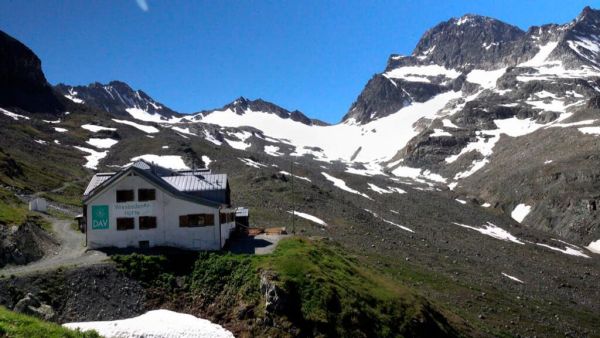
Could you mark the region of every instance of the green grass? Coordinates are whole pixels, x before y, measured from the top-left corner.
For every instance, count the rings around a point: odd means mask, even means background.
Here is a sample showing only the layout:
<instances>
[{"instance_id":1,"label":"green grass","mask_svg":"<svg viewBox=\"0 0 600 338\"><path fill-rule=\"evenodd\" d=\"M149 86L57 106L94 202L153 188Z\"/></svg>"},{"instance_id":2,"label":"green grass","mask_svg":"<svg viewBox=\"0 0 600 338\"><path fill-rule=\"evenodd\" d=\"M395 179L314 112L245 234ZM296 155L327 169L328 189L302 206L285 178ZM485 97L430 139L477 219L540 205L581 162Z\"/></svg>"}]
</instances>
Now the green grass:
<instances>
[{"instance_id":1,"label":"green grass","mask_svg":"<svg viewBox=\"0 0 600 338\"><path fill-rule=\"evenodd\" d=\"M0 188L0 224L9 225L17 225L21 224L27 219L28 213L27 205L21 201L9 191L3 188Z\"/></svg>"},{"instance_id":2,"label":"green grass","mask_svg":"<svg viewBox=\"0 0 600 338\"><path fill-rule=\"evenodd\" d=\"M164 293L173 292L173 281L177 276L185 279L185 285L178 290L209 304L221 304L223 308L233 309L240 304L250 304L257 309L255 316L264 316L265 304L264 295L260 292L261 275L269 274L284 299L284 308L271 310L279 319L292 324L301 330L300 335L322 334L328 336L370 336L387 337L429 335L453 336L457 334L437 310L423 298L407 288L382 275L349 255L339 246L324 240L311 240L303 238L283 239L273 254L260 256L213 252L200 254L194 257L195 261L187 270L172 268L179 259L166 256L146 256L138 254L112 256L122 271L137 279L142 280L149 286L164 289Z\"/></svg>"},{"instance_id":3,"label":"green grass","mask_svg":"<svg viewBox=\"0 0 600 338\"><path fill-rule=\"evenodd\" d=\"M90 338L101 337L94 331L81 332L67 329L57 324L43 321L33 317L13 312L5 308L0 306L0 337L21 338L39 337L54 338Z\"/></svg>"}]
</instances>

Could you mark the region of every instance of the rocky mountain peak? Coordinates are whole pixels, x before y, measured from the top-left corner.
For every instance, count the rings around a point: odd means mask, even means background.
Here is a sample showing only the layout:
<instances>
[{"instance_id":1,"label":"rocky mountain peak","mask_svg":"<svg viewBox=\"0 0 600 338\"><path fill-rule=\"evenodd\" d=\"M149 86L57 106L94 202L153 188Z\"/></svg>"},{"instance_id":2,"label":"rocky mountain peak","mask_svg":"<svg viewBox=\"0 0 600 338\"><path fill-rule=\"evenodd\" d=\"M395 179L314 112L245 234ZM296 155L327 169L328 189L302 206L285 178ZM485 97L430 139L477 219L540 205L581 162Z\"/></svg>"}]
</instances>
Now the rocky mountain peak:
<instances>
[{"instance_id":1,"label":"rocky mountain peak","mask_svg":"<svg viewBox=\"0 0 600 338\"><path fill-rule=\"evenodd\" d=\"M489 17L468 14L459 18L453 18L437 25L424 34L415 48L412 55L422 60L445 66L449 68L460 68L467 64L480 65L489 65L498 62L499 58L503 55L502 50L506 43L517 40L525 34L520 28Z\"/></svg>"},{"instance_id":2,"label":"rocky mountain peak","mask_svg":"<svg viewBox=\"0 0 600 338\"><path fill-rule=\"evenodd\" d=\"M324 125L325 123L318 120L314 120L309 118L301 112L297 110L291 112L286 109L268 101L266 101L260 98L255 100L251 100L241 96L225 106L220 110L225 110L229 109L242 116L247 111L253 111L274 114L285 119L289 118L295 121L310 125L314 124L319 125Z\"/></svg>"},{"instance_id":3,"label":"rocky mountain peak","mask_svg":"<svg viewBox=\"0 0 600 338\"><path fill-rule=\"evenodd\" d=\"M159 115L165 118L170 118L179 114L162 104L158 102L141 90L133 90L127 83L120 81L114 80L106 84L97 82L84 86L71 86L63 84L59 84L54 88L62 94L77 103L84 103L96 108L104 110L118 116L130 116L128 109L138 109L152 115Z\"/></svg>"},{"instance_id":4,"label":"rocky mountain peak","mask_svg":"<svg viewBox=\"0 0 600 338\"><path fill-rule=\"evenodd\" d=\"M42 71L41 61L33 51L17 40L0 30L0 107L9 108L19 108L30 112L49 113L53 114L60 113L64 109L63 105L55 96Z\"/></svg>"}]
</instances>

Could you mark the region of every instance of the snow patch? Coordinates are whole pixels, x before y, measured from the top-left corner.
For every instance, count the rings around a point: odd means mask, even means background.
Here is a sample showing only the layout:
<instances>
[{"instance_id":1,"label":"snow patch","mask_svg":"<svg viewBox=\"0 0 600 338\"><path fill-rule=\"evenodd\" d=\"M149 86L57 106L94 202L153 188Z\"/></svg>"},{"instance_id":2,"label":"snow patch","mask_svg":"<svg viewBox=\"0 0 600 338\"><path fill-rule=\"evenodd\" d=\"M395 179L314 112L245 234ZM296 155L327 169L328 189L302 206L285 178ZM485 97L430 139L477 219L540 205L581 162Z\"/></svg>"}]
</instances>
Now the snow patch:
<instances>
[{"instance_id":1,"label":"snow patch","mask_svg":"<svg viewBox=\"0 0 600 338\"><path fill-rule=\"evenodd\" d=\"M429 137L437 137L452 136L452 134L448 132L441 129L434 129L434 133L430 134Z\"/></svg>"},{"instance_id":2,"label":"snow patch","mask_svg":"<svg viewBox=\"0 0 600 338\"><path fill-rule=\"evenodd\" d=\"M107 149L118 143L119 141L112 139L108 138L104 139L100 138L91 138L85 142L97 148L103 149Z\"/></svg>"},{"instance_id":3,"label":"snow patch","mask_svg":"<svg viewBox=\"0 0 600 338\"><path fill-rule=\"evenodd\" d=\"M505 230L497 226L490 222L488 222L481 228L471 226L464 224L453 222L453 224L480 232L482 234L498 239L515 243L520 244L526 244L522 242L517 238Z\"/></svg>"},{"instance_id":4,"label":"snow patch","mask_svg":"<svg viewBox=\"0 0 600 338\"><path fill-rule=\"evenodd\" d=\"M100 160L104 158L108 155L108 151L104 151L100 152L93 149L77 146L73 146L77 149L83 152L85 152L89 154L88 156L85 156L86 161L87 161L84 165L84 167L96 170ZM56 139L54 143L60 144Z\"/></svg>"},{"instance_id":5,"label":"snow patch","mask_svg":"<svg viewBox=\"0 0 600 338\"><path fill-rule=\"evenodd\" d=\"M600 239L595 241L594 241L589 244L589 245L585 247L590 251L597 254L600 254Z\"/></svg>"},{"instance_id":6,"label":"snow patch","mask_svg":"<svg viewBox=\"0 0 600 338\"><path fill-rule=\"evenodd\" d=\"M578 129L581 133L595 135L600 135L600 127L584 127L582 128L578 128Z\"/></svg>"},{"instance_id":7,"label":"snow patch","mask_svg":"<svg viewBox=\"0 0 600 338\"><path fill-rule=\"evenodd\" d=\"M90 124L86 124L81 126L81 128L82 128L95 133L95 132L104 131L115 131L118 129L114 128L106 127Z\"/></svg>"},{"instance_id":8,"label":"snow patch","mask_svg":"<svg viewBox=\"0 0 600 338\"><path fill-rule=\"evenodd\" d=\"M202 155L201 158L202 162L203 162L205 167L208 168L210 164L211 162L212 164L212 160L206 155Z\"/></svg>"},{"instance_id":9,"label":"snow patch","mask_svg":"<svg viewBox=\"0 0 600 338\"><path fill-rule=\"evenodd\" d=\"M589 258L591 257L585 254L581 251L569 246L565 246L565 248L563 249L541 243L536 243L536 245L548 248L555 251L561 252L568 255L578 256L580 257Z\"/></svg>"},{"instance_id":10,"label":"snow patch","mask_svg":"<svg viewBox=\"0 0 600 338\"><path fill-rule=\"evenodd\" d=\"M68 131L67 129L58 127L56 127L53 129L57 132L64 133Z\"/></svg>"},{"instance_id":11,"label":"snow patch","mask_svg":"<svg viewBox=\"0 0 600 338\"><path fill-rule=\"evenodd\" d=\"M487 89L494 88L498 79L507 72L505 67L500 69L490 71L481 69L475 69L468 73L468 74L465 80L472 83L479 84L482 88Z\"/></svg>"},{"instance_id":12,"label":"snow patch","mask_svg":"<svg viewBox=\"0 0 600 338\"><path fill-rule=\"evenodd\" d=\"M300 217L308 220L321 225L323 226L327 226L327 223L325 222L321 219L309 214L297 211L288 211L288 213L296 215Z\"/></svg>"},{"instance_id":13,"label":"snow patch","mask_svg":"<svg viewBox=\"0 0 600 338\"><path fill-rule=\"evenodd\" d=\"M461 73L453 69L448 69L442 66L436 65L426 65L422 66L408 66L396 68L383 74L386 78L400 79L412 82L431 82L427 77L443 76L447 78L454 79L461 75Z\"/></svg>"},{"instance_id":14,"label":"snow patch","mask_svg":"<svg viewBox=\"0 0 600 338\"><path fill-rule=\"evenodd\" d=\"M300 176L294 175L286 171L279 171L279 173L288 176L292 176L299 179L304 180L308 182L312 182L309 178Z\"/></svg>"},{"instance_id":15,"label":"snow patch","mask_svg":"<svg viewBox=\"0 0 600 338\"><path fill-rule=\"evenodd\" d=\"M251 159L247 158L237 158L241 161L248 166L253 167L259 169L262 167L267 167L266 165L259 163Z\"/></svg>"},{"instance_id":16,"label":"snow patch","mask_svg":"<svg viewBox=\"0 0 600 338\"><path fill-rule=\"evenodd\" d=\"M170 338L234 338L233 334L219 325L206 320L189 315L161 309L150 311L140 316L127 319L108 321L84 322L64 323L64 327L75 330L78 329L82 331L95 330L102 336L107 337L136 338L151 338L155 337Z\"/></svg>"},{"instance_id":17,"label":"snow patch","mask_svg":"<svg viewBox=\"0 0 600 338\"><path fill-rule=\"evenodd\" d=\"M158 133L159 131L158 129L152 126L149 126L136 123L132 121L124 120L112 119L114 122L131 126L140 130L147 133Z\"/></svg>"},{"instance_id":18,"label":"snow patch","mask_svg":"<svg viewBox=\"0 0 600 338\"><path fill-rule=\"evenodd\" d=\"M186 165L181 156L173 155L163 155L147 154L137 156L130 159L130 161L134 162L138 160L142 160L153 163L157 165L175 170L189 170L190 168Z\"/></svg>"},{"instance_id":19,"label":"snow patch","mask_svg":"<svg viewBox=\"0 0 600 338\"><path fill-rule=\"evenodd\" d=\"M518 204L514 209L511 214L511 217L516 221L520 223L524 220L531 210L531 206L530 206L523 204Z\"/></svg>"},{"instance_id":20,"label":"snow patch","mask_svg":"<svg viewBox=\"0 0 600 338\"><path fill-rule=\"evenodd\" d=\"M363 193L353 189L347 186L345 182L341 179L332 176L322 171L322 175L328 180L333 183L333 185L342 190L355 194L362 196L370 200L374 200L371 197Z\"/></svg>"},{"instance_id":21,"label":"snow patch","mask_svg":"<svg viewBox=\"0 0 600 338\"><path fill-rule=\"evenodd\" d=\"M502 275L514 281L524 284L525 283L521 280L513 276L507 274L503 272L501 272Z\"/></svg>"},{"instance_id":22,"label":"snow patch","mask_svg":"<svg viewBox=\"0 0 600 338\"><path fill-rule=\"evenodd\" d=\"M279 147L270 145L268 145L264 146L264 148L265 153L272 156L281 156L284 154L279 152Z\"/></svg>"}]
</instances>

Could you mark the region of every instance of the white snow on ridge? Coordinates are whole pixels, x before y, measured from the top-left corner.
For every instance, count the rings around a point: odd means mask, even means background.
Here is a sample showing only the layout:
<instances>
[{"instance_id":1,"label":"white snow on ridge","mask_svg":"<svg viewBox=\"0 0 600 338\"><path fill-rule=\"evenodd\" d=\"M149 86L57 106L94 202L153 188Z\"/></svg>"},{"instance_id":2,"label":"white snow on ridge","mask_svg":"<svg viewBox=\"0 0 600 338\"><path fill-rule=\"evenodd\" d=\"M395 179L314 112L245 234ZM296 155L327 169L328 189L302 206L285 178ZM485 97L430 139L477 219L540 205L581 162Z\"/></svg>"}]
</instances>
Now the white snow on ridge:
<instances>
[{"instance_id":1,"label":"white snow on ridge","mask_svg":"<svg viewBox=\"0 0 600 338\"><path fill-rule=\"evenodd\" d=\"M600 127L584 127L582 128L578 128L578 129L581 133L595 135L600 135Z\"/></svg>"},{"instance_id":2,"label":"white snow on ridge","mask_svg":"<svg viewBox=\"0 0 600 338\"><path fill-rule=\"evenodd\" d=\"M83 322L69 323L63 324L64 327L75 330L78 329L82 331L95 330L102 336L107 337L134 338L204 338L234 338L233 334L219 325L211 322L205 319L198 318L191 315L174 312L167 310L154 310L137 317L126 319L111 321Z\"/></svg>"},{"instance_id":3,"label":"white snow on ridge","mask_svg":"<svg viewBox=\"0 0 600 338\"><path fill-rule=\"evenodd\" d=\"M434 133L430 134L429 137L437 137L452 136L452 134L448 132L443 130L444 129L434 129Z\"/></svg>"},{"instance_id":4,"label":"white snow on ridge","mask_svg":"<svg viewBox=\"0 0 600 338\"><path fill-rule=\"evenodd\" d=\"M205 166L205 168L209 168L210 163L212 163L212 161L207 155L203 155L202 154L201 159Z\"/></svg>"},{"instance_id":5,"label":"white snow on ridge","mask_svg":"<svg viewBox=\"0 0 600 338\"><path fill-rule=\"evenodd\" d=\"M516 221L520 223L524 220L531 210L531 206L530 206L523 204L518 204L514 209L511 214L511 217Z\"/></svg>"},{"instance_id":6,"label":"white snow on ridge","mask_svg":"<svg viewBox=\"0 0 600 338\"><path fill-rule=\"evenodd\" d=\"M149 133L158 133L159 131L158 129L152 126L149 126L136 123L132 121L124 120L112 119L114 122L131 126L144 132Z\"/></svg>"},{"instance_id":7,"label":"white snow on ridge","mask_svg":"<svg viewBox=\"0 0 600 338\"><path fill-rule=\"evenodd\" d=\"M84 100L81 99L71 95L67 94L65 94L64 97L74 102L75 103L81 104L85 103Z\"/></svg>"},{"instance_id":8,"label":"white snow on ridge","mask_svg":"<svg viewBox=\"0 0 600 338\"><path fill-rule=\"evenodd\" d=\"M110 148L114 145L118 143L118 141L113 139L108 138L104 139L98 138L91 138L85 142L97 148L104 149Z\"/></svg>"},{"instance_id":9,"label":"white snow on ridge","mask_svg":"<svg viewBox=\"0 0 600 338\"><path fill-rule=\"evenodd\" d=\"M265 153L269 155L278 157L283 155L283 153L280 153L279 150L280 148L276 146L269 145L265 145L264 148Z\"/></svg>"},{"instance_id":10,"label":"white snow on ridge","mask_svg":"<svg viewBox=\"0 0 600 338\"><path fill-rule=\"evenodd\" d=\"M261 163L259 163L248 158L237 158L241 161L248 166L253 167L259 169L262 167L267 167L267 166Z\"/></svg>"},{"instance_id":11,"label":"white snow on ridge","mask_svg":"<svg viewBox=\"0 0 600 338\"><path fill-rule=\"evenodd\" d=\"M548 57L558 44L558 42L548 42L548 43L538 47L540 48L537 54L529 60L518 65L518 67L538 67L546 65L546 61Z\"/></svg>"},{"instance_id":12,"label":"white snow on ridge","mask_svg":"<svg viewBox=\"0 0 600 338\"><path fill-rule=\"evenodd\" d=\"M294 175L286 171L279 171L279 173L288 176L294 176L292 177L297 178L308 182L312 182L309 178L300 176Z\"/></svg>"},{"instance_id":13,"label":"white snow on ridge","mask_svg":"<svg viewBox=\"0 0 600 338\"><path fill-rule=\"evenodd\" d=\"M575 249L569 246L565 246L565 248L563 249L541 243L536 243L536 245L548 248L555 251L561 252L565 254L582 257L586 258L590 258L591 257L585 254L580 250Z\"/></svg>"},{"instance_id":14,"label":"white snow on ridge","mask_svg":"<svg viewBox=\"0 0 600 338\"><path fill-rule=\"evenodd\" d=\"M0 113L13 119L13 120L17 120L22 119L29 120L30 118L26 116L14 113L4 109L0 108Z\"/></svg>"},{"instance_id":15,"label":"white snow on ridge","mask_svg":"<svg viewBox=\"0 0 600 338\"><path fill-rule=\"evenodd\" d=\"M513 276L507 274L503 272L501 272L502 275L512 280L520 283L524 283L523 281Z\"/></svg>"},{"instance_id":16,"label":"white snow on ridge","mask_svg":"<svg viewBox=\"0 0 600 338\"><path fill-rule=\"evenodd\" d=\"M448 69L442 66L436 65L426 65L424 66L408 66L396 68L383 74L385 76L389 78L400 79L408 81L417 82L430 82L426 77L433 77L441 75L447 78L454 79L461 75L461 73L453 69Z\"/></svg>"},{"instance_id":17,"label":"white snow on ridge","mask_svg":"<svg viewBox=\"0 0 600 338\"><path fill-rule=\"evenodd\" d=\"M58 127L56 127L53 129L57 132L64 133L68 131L67 129Z\"/></svg>"},{"instance_id":18,"label":"white snow on ridge","mask_svg":"<svg viewBox=\"0 0 600 338\"><path fill-rule=\"evenodd\" d=\"M141 159L158 165L167 168L175 170L189 170L190 168L186 165L181 156L173 155L163 155L147 154L137 156L130 159L130 161L134 162Z\"/></svg>"},{"instance_id":19,"label":"white snow on ridge","mask_svg":"<svg viewBox=\"0 0 600 338\"><path fill-rule=\"evenodd\" d=\"M87 161L85 165L84 163L84 167L91 169L97 169L97 167L99 163L99 161L108 155L108 151L104 151L100 152L93 149L77 146L73 146L77 149L83 152L85 152L89 154L89 155L84 157ZM55 143L60 144L56 140Z\"/></svg>"},{"instance_id":20,"label":"white snow on ridge","mask_svg":"<svg viewBox=\"0 0 600 338\"><path fill-rule=\"evenodd\" d=\"M598 254L600 254L600 239L595 241L594 241L589 244L586 248L587 249L592 252Z\"/></svg>"},{"instance_id":21,"label":"white snow on ridge","mask_svg":"<svg viewBox=\"0 0 600 338\"><path fill-rule=\"evenodd\" d=\"M362 196L370 200L374 200L371 197L363 193L353 189L347 186L345 182L341 179L336 178L322 171L322 175L328 180L333 183L333 185L337 187L342 190L355 194Z\"/></svg>"},{"instance_id":22,"label":"white snow on ridge","mask_svg":"<svg viewBox=\"0 0 600 338\"><path fill-rule=\"evenodd\" d=\"M249 146L250 148L251 144L245 142L248 138L252 136L252 134L248 132L244 131L239 132L235 133L231 133L228 135L234 136L240 139L241 141L232 140L225 138L226 141L232 148L240 150L246 150Z\"/></svg>"},{"instance_id":23,"label":"white snow on ridge","mask_svg":"<svg viewBox=\"0 0 600 338\"><path fill-rule=\"evenodd\" d=\"M173 130L182 134L194 136L198 136L196 134L191 132L190 129L191 128L187 128L177 127L176 126L172 127Z\"/></svg>"},{"instance_id":24,"label":"white snow on ridge","mask_svg":"<svg viewBox=\"0 0 600 338\"><path fill-rule=\"evenodd\" d=\"M321 219L309 214L297 211L288 211L288 213L293 214L300 217L308 220L323 226L327 226L327 223L325 222Z\"/></svg>"},{"instance_id":25,"label":"white snow on ridge","mask_svg":"<svg viewBox=\"0 0 600 338\"><path fill-rule=\"evenodd\" d=\"M468 73L466 79L469 82L479 84L482 88L486 89L495 87L497 81L501 76L505 74L507 68L502 68L495 70L490 71L479 69L475 69Z\"/></svg>"},{"instance_id":26,"label":"white snow on ridge","mask_svg":"<svg viewBox=\"0 0 600 338\"><path fill-rule=\"evenodd\" d=\"M388 194L393 192L393 191L382 188L374 184L370 183L368 183L369 187L369 189L374 191L380 194Z\"/></svg>"},{"instance_id":27,"label":"white snow on ridge","mask_svg":"<svg viewBox=\"0 0 600 338\"><path fill-rule=\"evenodd\" d=\"M92 132L105 131L103 130L110 131L114 131L118 130L115 128L105 127L96 125L88 124L84 124L86 125L82 125L81 128L88 130Z\"/></svg>"},{"instance_id":28,"label":"white snow on ridge","mask_svg":"<svg viewBox=\"0 0 600 338\"><path fill-rule=\"evenodd\" d=\"M215 138L209 131L205 130L204 131L204 136L205 140L206 140L214 144L219 146L222 145L222 142Z\"/></svg>"},{"instance_id":29,"label":"white snow on ridge","mask_svg":"<svg viewBox=\"0 0 600 338\"><path fill-rule=\"evenodd\" d=\"M393 222L383 218L384 217L381 217L376 213L368 209L363 209L372 215L376 218L378 218L384 222L398 227L403 230L413 233L415 232L415 231L407 227ZM389 210L394 213L399 214L397 211Z\"/></svg>"},{"instance_id":30,"label":"white snow on ridge","mask_svg":"<svg viewBox=\"0 0 600 338\"><path fill-rule=\"evenodd\" d=\"M209 123L225 127L236 127L249 126L261 130L266 136L281 140L289 140L296 148L295 155L312 154L320 160L326 161L341 160L349 162L358 148L362 147L353 160L357 162L370 163L388 160L407 144L409 140L419 133L412 125L422 118L434 119L438 112L451 100L461 97L462 93L450 91L438 95L428 101L420 103L416 102L401 109L399 113L386 116L363 125L344 123L328 126L310 126L288 119L282 119L275 114L246 110L241 116L231 110L220 111L202 117L198 117L200 122ZM323 152L315 152L308 149L318 146ZM394 142L388 142L393 136Z\"/></svg>"},{"instance_id":31,"label":"white snow on ridge","mask_svg":"<svg viewBox=\"0 0 600 338\"><path fill-rule=\"evenodd\" d=\"M486 235L490 236L494 238L519 244L526 244L522 242L517 238L505 230L497 226L490 222L488 222L481 228L471 226L464 224L453 222L453 224L466 228L474 230Z\"/></svg>"},{"instance_id":32,"label":"white snow on ridge","mask_svg":"<svg viewBox=\"0 0 600 338\"><path fill-rule=\"evenodd\" d=\"M147 122L164 123L174 123L179 122L180 119L176 118L168 119L165 118L161 115L157 113L152 114L138 107L130 108L125 109L132 117L138 120Z\"/></svg>"}]
</instances>

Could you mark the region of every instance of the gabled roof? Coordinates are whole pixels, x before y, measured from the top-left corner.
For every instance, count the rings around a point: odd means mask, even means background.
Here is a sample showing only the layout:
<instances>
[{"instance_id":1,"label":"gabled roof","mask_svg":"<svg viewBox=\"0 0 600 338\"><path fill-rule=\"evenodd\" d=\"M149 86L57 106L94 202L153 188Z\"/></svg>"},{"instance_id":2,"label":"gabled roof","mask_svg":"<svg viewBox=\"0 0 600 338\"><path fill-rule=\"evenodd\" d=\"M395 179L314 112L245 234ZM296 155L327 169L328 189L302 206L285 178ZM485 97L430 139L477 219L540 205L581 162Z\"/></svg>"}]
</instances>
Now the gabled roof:
<instances>
[{"instance_id":1,"label":"gabled roof","mask_svg":"<svg viewBox=\"0 0 600 338\"><path fill-rule=\"evenodd\" d=\"M227 187L227 174L209 174L207 175L201 175L197 176L185 175L170 176L162 177L162 179L179 191L192 192L202 191L225 190Z\"/></svg>"},{"instance_id":2,"label":"gabled roof","mask_svg":"<svg viewBox=\"0 0 600 338\"><path fill-rule=\"evenodd\" d=\"M207 171L199 171L196 175L192 175L193 172L187 171L181 173L147 162L143 160L139 160L115 173L99 173L93 176L85 190L83 197L85 201L90 199L110 185L121 177L131 172L134 172L170 193L180 198L207 205L214 206L218 206L222 204L192 195L190 193L202 191L212 191L227 190L227 174L206 174Z\"/></svg>"}]
</instances>

